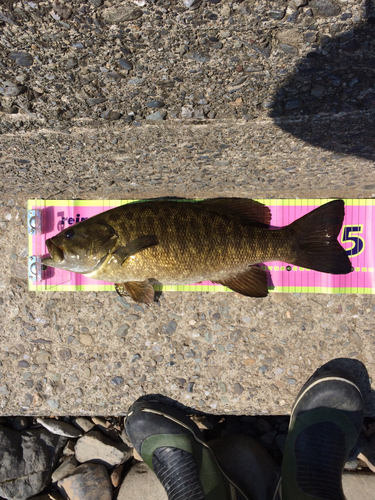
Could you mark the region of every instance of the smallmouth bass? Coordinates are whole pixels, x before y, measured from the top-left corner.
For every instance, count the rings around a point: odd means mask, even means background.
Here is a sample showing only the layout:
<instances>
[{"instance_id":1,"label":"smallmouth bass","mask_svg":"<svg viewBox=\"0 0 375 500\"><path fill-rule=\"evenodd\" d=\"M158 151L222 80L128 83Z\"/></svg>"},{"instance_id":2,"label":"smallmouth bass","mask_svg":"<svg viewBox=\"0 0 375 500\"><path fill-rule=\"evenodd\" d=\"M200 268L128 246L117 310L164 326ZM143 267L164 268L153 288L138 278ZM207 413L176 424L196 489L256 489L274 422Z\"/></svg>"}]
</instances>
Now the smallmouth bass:
<instances>
[{"instance_id":1,"label":"smallmouth bass","mask_svg":"<svg viewBox=\"0 0 375 500\"><path fill-rule=\"evenodd\" d=\"M346 274L351 272L351 263L346 253L337 240L344 217L344 200L331 201L319 207L284 228L268 229L272 215L268 207L254 200L238 198L219 198L196 202L165 200L157 200L131 203L106 211L68 228L46 241L50 256L42 260L45 265L83 274L88 277L113 282L121 295L125 291L137 302L151 303L154 297L153 283L168 285L181 285L209 280L226 286L246 296L263 297L268 294L266 272L255 264L267 261L280 261L322 272L333 274Z\"/></svg>"}]
</instances>

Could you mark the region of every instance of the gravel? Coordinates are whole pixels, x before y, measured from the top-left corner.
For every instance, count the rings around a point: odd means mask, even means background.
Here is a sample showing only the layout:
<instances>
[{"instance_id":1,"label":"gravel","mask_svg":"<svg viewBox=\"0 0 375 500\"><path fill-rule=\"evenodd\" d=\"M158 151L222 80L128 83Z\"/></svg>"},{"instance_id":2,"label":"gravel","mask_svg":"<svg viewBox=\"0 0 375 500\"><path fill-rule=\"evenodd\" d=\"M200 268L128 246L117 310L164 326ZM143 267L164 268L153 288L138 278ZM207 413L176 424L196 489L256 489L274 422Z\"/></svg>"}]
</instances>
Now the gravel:
<instances>
[{"instance_id":1,"label":"gravel","mask_svg":"<svg viewBox=\"0 0 375 500\"><path fill-rule=\"evenodd\" d=\"M71 439L58 438L44 429L35 429L35 423L43 420L21 417L8 417L1 420L0 431L7 450L0 458L1 469L0 488L6 498L26 499L28 494L36 494L42 489L54 499L58 490L70 498L91 499L95 490L95 495L110 500L114 497L117 488L121 487L121 499L125 493L125 489L134 474L144 473L145 464L133 459L133 449L127 445L128 439L124 432L124 419L117 417L94 417L90 420L80 417L66 417L62 420L52 418L45 419L53 433L59 428L72 429L74 424L79 426L85 433L83 437ZM290 417L286 415L272 416L252 416L214 415L197 412L172 401L168 402L191 417L201 430L207 443L221 437L229 438L241 435L250 436L260 443L270 454L277 466L281 466ZM359 460L354 456L362 451L371 465L374 442L375 419L365 419L359 447L344 468L353 471L368 470L365 462ZM200 399L199 406L203 408L206 402ZM91 430L95 424L97 430ZM149 482L148 476L142 475ZM164 401L163 397L155 396Z\"/></svg>"}]
</instances>

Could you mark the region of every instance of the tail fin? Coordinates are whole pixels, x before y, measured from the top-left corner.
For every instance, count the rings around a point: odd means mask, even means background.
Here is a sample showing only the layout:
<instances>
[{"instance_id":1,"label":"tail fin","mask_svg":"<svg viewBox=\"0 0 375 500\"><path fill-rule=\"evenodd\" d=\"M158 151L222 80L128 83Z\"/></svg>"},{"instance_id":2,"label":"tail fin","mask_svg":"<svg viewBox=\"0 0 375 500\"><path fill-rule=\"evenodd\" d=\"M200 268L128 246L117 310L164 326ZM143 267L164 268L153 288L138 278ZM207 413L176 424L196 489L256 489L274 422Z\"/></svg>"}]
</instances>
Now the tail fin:
<instances>
[{"instance_id":1,"label":"tail fin","mask_svg":"<svg viewBox=\"0 0 375 500\"><path fill-rule=\"evenodd\" d=\"M293 232L295 236L295 242L296 258L290 263L303 267L322 272L333 274L347 274L351 272L351 263L344 249L337 240L337 238L342 226L344 215L344 200L335 200L321 206L292 223L289 227Z\"/></svg>"}]
</instances>

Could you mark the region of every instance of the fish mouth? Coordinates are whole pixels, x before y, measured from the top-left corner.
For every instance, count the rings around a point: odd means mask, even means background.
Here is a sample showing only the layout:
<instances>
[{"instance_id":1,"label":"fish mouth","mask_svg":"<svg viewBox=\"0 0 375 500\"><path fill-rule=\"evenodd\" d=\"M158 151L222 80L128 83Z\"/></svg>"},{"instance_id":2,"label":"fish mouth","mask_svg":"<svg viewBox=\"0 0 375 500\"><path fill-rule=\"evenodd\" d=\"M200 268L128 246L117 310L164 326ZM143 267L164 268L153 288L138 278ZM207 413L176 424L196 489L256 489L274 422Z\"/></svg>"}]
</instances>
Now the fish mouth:
<instances>
[{"instance_id":1,"label":"fish mouth","mask_svg":"<svg viewBox=\"0 0 375 500\"><path fill-rule=\"evenodd\" d=\"M51 239L47 239L46 241L46 245L51 257L53 261L53 262L57 264L62 262L64 259L64 254L62 249L54 243Z\"/></svg>"}]
</instances>

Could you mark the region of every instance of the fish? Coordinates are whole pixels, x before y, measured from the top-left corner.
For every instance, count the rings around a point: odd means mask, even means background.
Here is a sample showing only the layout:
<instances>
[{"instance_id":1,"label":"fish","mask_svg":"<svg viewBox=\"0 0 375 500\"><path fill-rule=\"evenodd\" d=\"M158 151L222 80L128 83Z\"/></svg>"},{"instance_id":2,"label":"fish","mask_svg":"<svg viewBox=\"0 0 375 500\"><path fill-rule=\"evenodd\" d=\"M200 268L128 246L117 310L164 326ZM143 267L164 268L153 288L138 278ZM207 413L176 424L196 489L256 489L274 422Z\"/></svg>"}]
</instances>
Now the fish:
<instances>
[{"instance_id":1,"label":"fish","mask_svg":"<svg viewBox=\"0 0 375 500\"><path fill-rule=\"evenodd\" d=\"M250 199L240 198L215 198L199 201L177 201L173 199L158 199L141 202L132 202L103 212L67 228L45 242L50 256L41 259L44 265L82 274L87 277L114 283L119 295L129 295L134 301L149 304L154 300L153 284L179 285L203 282L207 280L223 285L240 294L251 297L264 297L268 295L267 274L258 264L271 261L279 261L325 273L336 274L349 274L353 268L345 250L337 240L343 221L345 209L343 200L333 200L313 210L285 227L270 230L271 212L266 205Z\"/></svg>"}]
</instances>

